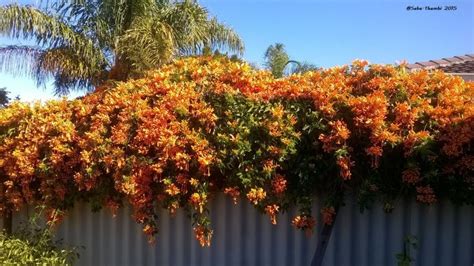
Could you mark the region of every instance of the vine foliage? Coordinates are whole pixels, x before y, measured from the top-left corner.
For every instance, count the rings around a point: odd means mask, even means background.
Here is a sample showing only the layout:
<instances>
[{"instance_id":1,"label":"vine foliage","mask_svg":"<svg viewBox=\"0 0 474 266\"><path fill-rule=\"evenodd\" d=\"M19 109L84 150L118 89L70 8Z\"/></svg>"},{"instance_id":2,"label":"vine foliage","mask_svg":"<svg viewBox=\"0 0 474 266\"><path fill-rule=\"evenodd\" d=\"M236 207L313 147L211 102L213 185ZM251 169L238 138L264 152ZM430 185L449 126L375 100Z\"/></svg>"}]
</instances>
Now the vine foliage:
<instances>
[{"instance_id":1,"label":"vine foliage","mask_svg":"<svg viewBox=\"0 0 474 266\"><path fill-rule=\"evenodd\" d=\"M362 209L380 200L389 210L393 201L400 197L413 196L422 204L433 204L443 197L459 204L474 204L474 157L471 150L474 134L474 84L438 71L409 72L402 66L369 65L364 61L355 61L350 65L274 79L269 72L255 70L245 63L232 62L224 58L199 57L180 60L149 73L145 78L100 88L80 99L52 101L33 104L15 102L0 111L0 209L5 210L18 210L26 204L45 205L50 211L48 216L55 221L77 201L90 201L95 208L106 207L116 211L125 201L133 207L135 220L143 226L143 230L152 240L157 231L158 208L167 208L171 214L182 207L190 214L196 236L202 245L210 245L212 231L207 208L210 200L220 191L228 195L236 201L243 198L270 217L270 222L277 223L278 214L293 206L299 207L300 213L293 220L292 225L309 233L313 230L318 214L311 213L311 205L315 195L325 199L320 215L324 223L332 224L337 208L348 194L356 195Z\"/></svg>"}]
</instances>

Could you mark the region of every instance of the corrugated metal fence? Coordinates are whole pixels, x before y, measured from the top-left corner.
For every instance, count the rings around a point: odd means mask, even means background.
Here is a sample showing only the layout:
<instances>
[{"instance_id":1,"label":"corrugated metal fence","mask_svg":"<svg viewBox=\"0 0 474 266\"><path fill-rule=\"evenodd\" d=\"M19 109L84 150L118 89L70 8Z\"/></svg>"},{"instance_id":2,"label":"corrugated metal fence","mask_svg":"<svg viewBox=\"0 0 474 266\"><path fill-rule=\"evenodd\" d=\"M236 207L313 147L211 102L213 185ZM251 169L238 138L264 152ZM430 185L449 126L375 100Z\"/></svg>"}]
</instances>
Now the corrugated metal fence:
<instances>
[{"instance_id":1,"label":"corrugated metal fence","mask_svg":"<svg viewBox=\"0 0 474 266\"><path fill-rule=\"evenodd\" d=\"M279 216L278 225L271 225L267 216L260 214L251 206L243 201L234 206L229 198L220 195L210 204L214 233L211 248L201 248L195 240L189 220L182 211L172 218L164 210L161 215L159 236L155 245L149 245L140 228L132 219L130 209L126 208L120 210L117 217L113 218L107 209L93 214L86 205L79 205L70 213L58 229L58 238L62 238L66 244L86 247L81 252L78 265L168 265L172 266L211 265L219 266L224 265L309 265L316 247L317 233L309 238L289 225L295 211ZM397 203L393 212L389 214L384 213L381 206L374 206L371 210L360 213L357 205L349 204L341 209L325 256L324 265L396 265L395 254L402 251L404 237L411 234L418 238L419 249L413 251L414 265L444 266L459 265L472 266L474 262L474 206L457 207L447 202L431 206L424 206L408 200ZM26 215L15 214L14 224ZM317 213L318 203L313 211Z\"/></svg>"}]
</instances>

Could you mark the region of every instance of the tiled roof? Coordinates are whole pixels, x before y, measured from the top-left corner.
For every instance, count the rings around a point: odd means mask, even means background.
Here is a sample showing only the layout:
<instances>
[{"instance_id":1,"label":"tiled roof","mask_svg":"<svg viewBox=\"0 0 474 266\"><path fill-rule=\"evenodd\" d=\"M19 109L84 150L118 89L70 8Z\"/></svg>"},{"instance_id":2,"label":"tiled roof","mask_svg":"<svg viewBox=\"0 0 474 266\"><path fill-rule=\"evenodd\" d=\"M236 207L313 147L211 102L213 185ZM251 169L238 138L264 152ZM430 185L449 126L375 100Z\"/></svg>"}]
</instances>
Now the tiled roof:
<instances>
[{"instance_id":1,"label":"tiled roof","mask_svg":"<svg viewBox=\"0 0 474 266\"><path fill-rule=\"evenodd\" d=\"M474 73L474 54L468 54L461 56L456 56L447 58L443 58L438 60L433 60L422 62L417 62L413 64L408 64L407 68L411 70L424 69L438 69L442 70L447 73Z\"/></svg>"}]
</instances>

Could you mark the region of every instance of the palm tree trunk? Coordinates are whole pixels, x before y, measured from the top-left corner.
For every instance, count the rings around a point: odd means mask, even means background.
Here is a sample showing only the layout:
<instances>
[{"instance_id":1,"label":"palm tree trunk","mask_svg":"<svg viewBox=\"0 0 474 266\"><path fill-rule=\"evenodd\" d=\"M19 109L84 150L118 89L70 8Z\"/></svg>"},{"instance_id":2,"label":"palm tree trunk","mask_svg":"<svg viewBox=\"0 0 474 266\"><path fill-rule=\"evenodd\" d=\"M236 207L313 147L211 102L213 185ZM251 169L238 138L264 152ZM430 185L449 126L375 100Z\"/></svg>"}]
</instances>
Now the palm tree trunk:
<instances>
[{"instance_id":1,"label":"palm tree trunk","mask_svg":"<svg viewBox=\"0 0 474 266\"><path fill-rule=\"evenodd\" d=\"M131 66L130 61L121 56L117 56L114 66L111 69L109 73L109 79L120 81L125 81L129 78L130 74Z\"/></svg>"}]
</instances>

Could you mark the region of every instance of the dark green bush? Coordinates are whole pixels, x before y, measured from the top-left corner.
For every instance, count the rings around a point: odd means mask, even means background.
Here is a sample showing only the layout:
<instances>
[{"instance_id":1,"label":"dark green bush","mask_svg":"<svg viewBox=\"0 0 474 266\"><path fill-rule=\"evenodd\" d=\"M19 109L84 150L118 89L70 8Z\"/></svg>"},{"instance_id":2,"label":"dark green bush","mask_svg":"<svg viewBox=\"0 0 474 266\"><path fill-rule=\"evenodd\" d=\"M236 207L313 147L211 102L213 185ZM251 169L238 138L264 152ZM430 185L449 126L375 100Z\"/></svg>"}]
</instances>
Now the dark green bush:
<instances>
[{"instance_id":1,"label":"dark green bush","mask_svg":"<svg viewBox=\"0 0 474 266\"><path fill-rule=\"evenodd\" d=\"M0 261L2 265L72 265L79 256L76 248L62 248L60 241L56 241L52 232L52 228L48 225L44 226L40 225L36 216L27 223L22 224L13 234L9 235L4 232L0 232Z\"/></svg>"}]
</instances>

